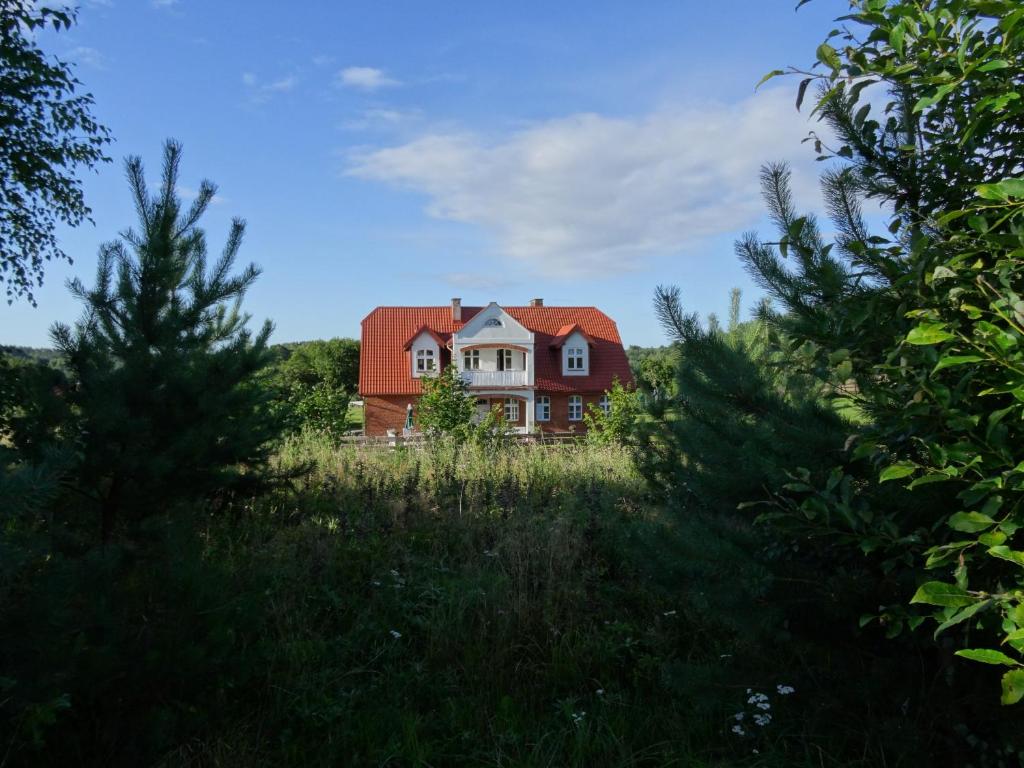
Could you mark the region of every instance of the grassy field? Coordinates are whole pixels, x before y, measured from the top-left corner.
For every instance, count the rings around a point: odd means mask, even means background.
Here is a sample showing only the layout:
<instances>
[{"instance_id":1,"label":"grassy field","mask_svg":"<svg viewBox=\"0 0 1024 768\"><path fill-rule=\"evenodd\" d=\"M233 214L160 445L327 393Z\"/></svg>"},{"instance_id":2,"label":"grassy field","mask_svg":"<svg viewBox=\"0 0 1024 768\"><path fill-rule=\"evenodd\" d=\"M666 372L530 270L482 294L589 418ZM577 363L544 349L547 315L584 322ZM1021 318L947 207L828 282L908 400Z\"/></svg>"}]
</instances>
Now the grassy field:
<instances>
[{"instance_id":1,"label":"grassy field","mask_svg":"<svg viewBox=\"0 0 1024 768\"><path fill-rule=\"evenodd\" d=\"M662 512L621 448L584 445L479 447L438 445L426 451L338 449L313 437L290 440L278 457L278 468L307 470L289 489L231 505L228 515L182 515L150 530L149 540L80 560L51 560L17 610L7 612L10 651L23 669L35 658L61 661L39 674L39 690L12 740L10 765L80 764L83 754L95 765L228 766L706 766L881 765L870 722L845 718L846 704L819 690L828 666L818 663L808 677L809 658L786 631L772 594L777 587L754 555L760 545L751 528L736 521ZM831 673L848 680L846 667Z\"/></svg>"},{"instance_id":2,"label":"grassy field","mask_svg":"<svg viewBox=\"0 0 1024 768\"><path fill-rule=\"evenodd\" d=\"M313 469L297 491L260 503L246 527L210 535L207 557L228 565L240 583L266 586L260 645L270 651L265 674L243 719L225 725L216 736L171 752L164 765L202 764L572 766L830 764L829 755L844 748L834 732L815 739L816 720L801 703L802 692L779 694L795 682L776 648L770 673L763 664L769 617L749 603L768 588L765 575L745 556L749 532L665 517L651 504L627 454L619 448L518 446L494 450L440 446L427 452L338 450L315 439L297 439L280 454L282 467L311 462ZM753 715L772 715L758 726Z\"/></svg>"}]
</instances>

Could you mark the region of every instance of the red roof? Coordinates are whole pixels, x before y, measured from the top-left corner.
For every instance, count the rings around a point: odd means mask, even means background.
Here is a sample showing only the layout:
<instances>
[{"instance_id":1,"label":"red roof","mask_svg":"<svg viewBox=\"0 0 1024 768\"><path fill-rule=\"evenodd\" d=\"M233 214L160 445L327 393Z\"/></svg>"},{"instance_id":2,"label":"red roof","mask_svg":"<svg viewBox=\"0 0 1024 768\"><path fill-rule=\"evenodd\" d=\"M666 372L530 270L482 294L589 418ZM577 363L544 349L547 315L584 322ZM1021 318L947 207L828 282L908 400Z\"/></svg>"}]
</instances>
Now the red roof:
<instances>
[{"instance_id":1,"label":"red roof","mask_svg":"<svg viewBox=\"0 0 1024 768\"><path fill-rule=\"evenodd\" d=\"M595 307L503 306L505 312L535 334L535 389L539 391L596 393L609 390L615 378L624 384L631 384L633 379L616 325L609 317ZM437 336L446 338L460 329L480 311L483 307L462 307L461 322L452 321L450 305L427 307L377 307L362 320L359 391L362 396L420 394L420 381L411 375L411 361L405 344L426 327ZM589 374L585 376L563 376L561 372L561 352L550 345L565 331L573 328L583 333L591 344Z\"/></svg>"},{"instance_id":2,"label":"red roof","mask_svg":"<svg viewBox=\"0 0 1024 768\"><path fill-rule=\"evenodd\" d=\"M580 328L579 323L574 323L563 325L557 332L550 342L549 346L554 349L560 349L568 338L575 332L579 332L591 347L595 346L594 340Z\"/></svg>"}]
</instances>

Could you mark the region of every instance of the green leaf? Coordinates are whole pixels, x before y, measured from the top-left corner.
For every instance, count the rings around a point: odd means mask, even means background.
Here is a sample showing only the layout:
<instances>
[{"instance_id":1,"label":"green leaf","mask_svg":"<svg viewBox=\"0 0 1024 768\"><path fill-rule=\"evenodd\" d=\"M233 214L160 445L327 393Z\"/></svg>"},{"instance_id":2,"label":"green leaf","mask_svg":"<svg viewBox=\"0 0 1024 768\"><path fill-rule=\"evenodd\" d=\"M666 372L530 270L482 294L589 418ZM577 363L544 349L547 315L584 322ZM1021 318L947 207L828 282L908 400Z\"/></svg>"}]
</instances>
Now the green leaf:
<instances>
[{"instance_id":1,"label":"green leaf","mask_svg":"<svg viewBox=\"0 0 1024 768\"><path fill-rule=\"evenodd\" d=\"M797 111L800 110L805 96L806 90L813 78L806 78L799 83L796 104Z\"/></svg>"},{"instance_id":2,"label":"green leaf","mask_svg":"<svg viewBox=\"0 0 1024 768\"><path fill-rule=\"evenodd\" d=\"M963 532L974 533L984 530L992 526L996 522L991 517L979 512L958 512L950 517L947 524L955 530Z\"/></svg>"},{"instance_id":3,"label":"green leaf","mask_svg":"<svg viewBox=\"0 0 1024 768\"><path fill-rule=\"evenodd\" d=\"M817 47L816 53L818 60L835 71L841 67L841 62L838 54L833 47L826 43L823 43Z\"/></svg>"},{"instance_id":4,"label":"green leaf","mask_svg":"<svg viewBox=\"0 0 1024 768\"><path fill-rule=\"evenodd\" d=\"M950 367L979 362L985 361L984 357L977 355L951 355L942 357L933 369L933 373Z\"/></svg>"},{"instance_id":5,"label":"green leaf","mask_svg":"<svg viewBox=\"0 0 1024 768\"><path fill-rule=\"evenodd\" d=\"M906 30L902 23L900 23L893 27L889 34L889 42L892 47L901 58L904 53L904 42Z\"/></svg>"},{"instance_id":6,"label":"green leaf","mask_svg":"<svg viewBox=\"0 0 1024 768\"><path fill-rule=\"evenodd\" d=\"M907 335L906 341L911 344L918 345L931 345L954 339L954 335L945 330L946 326L941 323L924 323L912 329Z\"/></svg>"},{"instance_id":7,"label":"green leaf","mask_svg":"<svg viewBox=\"0 0 1024 768\"><path fill-rule=\"evenodd\" d=\"M990 605L992 601L990 600L983 600L960 610L949 619L941 624L934 632L933 639L937 639L939 634L949 628L965 621Z\"/></svg>"},{"instance_id":8,"label":"green leaf","mask_svg":"<svg viewBox=\"0 0 1024 768\"><path fill-rule=\"evenodd\" d=\"M1019 662L1013 659L1002 652L990 649L966 649L955 652L955 655L977 662L996 665L1015 666L1019 666Z\"/></svg>"},{"instance_id":9,"label":"green leaf","mask_svg":"<svg viewBox=\"0 0 1024 768\"><path fill-rule=\"evenodd\" d=\"M987 554L996 558L1008 561L1020 566L1024 567L1024 552L1013 550L1004 545L991 547L987 550Z\"/></svg>"},{"instance_id":10,"label":"green leaf","mask_svg":"<svg viewBox=\"0 0 1024 768\"><path fill-rule=\"evenodd\" d=\"M1010 670L1005 673L1002 678L1002 688L1001 703L1004 705L1010 705L1018 703L1024 695L1024 670Z\"/></svg>"},{"instance_id":11,"label":"green leaf","mask_svg":"<svg viewBox=\"0 0 1024 768\"><path fill-rule=\"evenodd\" d=\"M916 471L917 467L913 462L905 461L893 464L883 470L880 475L879 482L884 482L901 478L906 477L912 474Z\"/></svg>"},{"instance_id":12,"label":"green leaf","mask_svg":"<svg viewBox=\"0 0 1024 768\"><path fill-rule=\"evenodd\" d=\"M969 595L967 591L955 585L932 581L921 585L909 602L949 607L961 607L975 604L975 599Z\"/></svg>"},{"instance_id":13,"label":"green leaf","mask_svg":"<svg viewBox=\"0 0 1024 768\"><path fill-rule=\"evenodd\" d=\"M1010 197L1020 198L1024 198L1024 179L1005 179L996 183L978 185L975 190L979 196L984 199L1003 202L1007 201Z\"/></svg>"},{"instance_id":14,"label":"green leaf","mask_svg":"<svg viewBox=\"0 0 1024 768\"><path fill-rule=\"evenodd\" d=\"M1002 59L995 59L980 66L977 70L979 72L989 72L1010 67L1010 63Z\"/></svg>"},{"instance_id":15,"label":"green leaf","mask_svg":"<svg viewBox=\"0 0 1024 768\"><path fill-rule=\"evenodd\" d=\"M782 70L776 69L771 71L766 74L760 79L755 87L755 90L763 84L769 80L775 77L780 76L786 73Z\"/></svg>"}]
</instances>

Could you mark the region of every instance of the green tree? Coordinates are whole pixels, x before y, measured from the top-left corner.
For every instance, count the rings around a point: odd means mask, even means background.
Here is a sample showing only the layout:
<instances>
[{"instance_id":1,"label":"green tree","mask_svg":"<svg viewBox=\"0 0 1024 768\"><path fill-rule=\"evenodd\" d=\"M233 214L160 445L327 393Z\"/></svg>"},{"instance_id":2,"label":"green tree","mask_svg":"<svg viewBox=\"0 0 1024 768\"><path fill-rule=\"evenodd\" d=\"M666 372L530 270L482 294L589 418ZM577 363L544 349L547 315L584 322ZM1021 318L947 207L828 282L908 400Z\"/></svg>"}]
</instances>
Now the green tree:
<instances>
[{"instance_id":1,"label":"green tree","mask_svg":"<svg viewBox=\"0 0 1024 768\"><path fill-rule=\"evenodd\" d=\"M319 340L275 347L273 351L280 351L285 357L273 366L267 374L268 384L278 393L277 398L296 428L308 427L335 437L342 435L348 429L348 406L357 389L359 364L359 341L338 338L327 341Z\"/></svg>"},{"instance_id":2,"label":"green tree","mask_svg":"<svg viewBox=\"0 0 1024 768\"><path fill-rule=\"evenodd\" d=\"M44 261L69 258L59 246L55 231L58 221L75 227L89 218L90 210L85 204L80 182L73 175L78 168L90 169L107 159L102 148L110 141L108 131L92 117L93 96L78 92L81 85L66 62L48 58L35 42L35 34L49 27L59 31L69 29L75 20L75 12L65 8L45 7L29 0L0 0L0 137L0 260L0 281L5 282L9 302L22 295L34 304L32 287L42 283Z\"/></svg>"},{"instance_id":3,"label":"green tree","mask_svg":"<svg viewBox=\"0 0 1024 768\"><path fill-rule=\"evenodd\" d=\"M639 391L634 388L625 388L616 377L611 388L606 394L608 398L608 412L591 402L583 419L587 427L587 439L592 442L603 444L614 443L624 445L631 443L640 419L643 414Z\"/></svg>"},{"instance_id":4,"label":"green tree","mask_svg":"<svg viewBox=\"0 0 1024 768\"><path fill-rule=\"evenodd\" d=\"M255 383L255 374L268 363L267 339L273 326L268 321L255 336L246 327L250 316L240 313L241 299L260 273L252 264L237 275L230 274L246 228L242 220L234 219L224 250L212 266L208 266L206 237L197 224L215 194L215 186L204 180L192 205L184 210L176 194L181 147L172 141L166 143L160 191L150 196L139 157L126 160L126 171L139 218L140 227L101 247L95 287L90 290L75 280L71 292L85 304L85 313L74 329L57 324L51 335L66 357L74 385L68 397L77 412L80 451L77 484L99 512L103 538L110 538L116 525L169 509L178 502L227 493L243 483L257 480L279 426L269 413L268 393Z\"/></svg>"},{"instance_id":5,"label":"green tree","mask_svg":"<svg viewBox=\"0 0 1024 768\"><path fill-rule=\"evenodd\" d=\"M732 513L742 503L761 497L765 487L778 487L788 481L787 471L798 466L826 469L833 465L847 433L842 419L825 403L822 391L781 363L782 356L768 346L767 330L762 322L736 324L730 332L704 326L695 314L685 313L678 287L658 287L654 306L664 329L679 346L679 363L676 370L676 398L651 403L650 412L653 417L641 432L640 465L646 475L675 498L681 507Z\"/></svg>"},{"instance_id":6,"label":"green tree","mask_svg":"<svg viewBox=\"0 0 1024 768\"><path fill-rule=\"evenodd\" d=\"M435 377L424 377L420 379L423 391L418 403L418 413L415 417L417 425L424 433L454 435L460 437L469 437L475 410L475 399L469 392L466 384L455 366L449 365Z\"/></svg>"},{"instance_id":7,"label":"green tree","mask_svg":"<svg viewBox=\"0 0 1024 768\"><path fill-rule=\"evenodd\" d=\"M939 633L959 633L958 641L1003 646L962 649L960 655L1004 668L1003 703L1014 703L1024 697L1024 551L1017 533L1024 525L1024 432L1024 299L1024 103L1024 8L1012 0L929 0L925 2L855 0L845 21L857 25L856 33L840 27L818 48L816 69L805 70L797 101L816 79L821 85L815 108L833 130L835 146L813 136L821 155L847 161L823 177L825 199L839 234L827 244L813 218L794 213L783 167L766 167L764 183L779 236L776 247L750 234L738 246L742 259L775 302L776 312L767 316L777 331L800 344L791 362L829 387L834 398L850 402L865 417L826 485L805 483L778 491L776 501L795 520L815 509L822 532L880 556L884 572L907 577L919 586L911 602L932 606ZM864 198L887 205L891 213L887 232L871 232L860 209ZM898 605L882 612L890 635L922 621Z\"/></svg>"}]
</instances>

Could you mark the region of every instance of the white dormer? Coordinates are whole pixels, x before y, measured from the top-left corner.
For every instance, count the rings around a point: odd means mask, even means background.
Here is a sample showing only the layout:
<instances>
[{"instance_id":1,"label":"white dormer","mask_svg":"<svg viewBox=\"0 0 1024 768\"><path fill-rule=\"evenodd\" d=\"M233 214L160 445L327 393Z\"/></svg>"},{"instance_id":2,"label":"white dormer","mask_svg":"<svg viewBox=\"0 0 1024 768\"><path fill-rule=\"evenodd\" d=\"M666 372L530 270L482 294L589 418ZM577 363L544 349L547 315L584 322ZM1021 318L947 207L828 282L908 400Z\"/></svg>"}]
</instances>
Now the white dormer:
<instances>
[{"instance_id":1,"label":"white dormer","mask_svg":"<svg viewBox=\"0 0 1024 768\"><path fill-rule=\"evenodd\" d=\"M425 326L416 331L404 347L410 352L411 374L413 378L437 375L441 365L441 356L442 340L435 332Z\"/></svg>"},{"instance_id":2,"label":"white dormer","mask_svg":"<svg viewBox=\"0 0 1024 768\"><path fill-rule=\"evenodd\" d=\"M589 375L590 361L590 346L588 338L579 331L575 331L566 338L562 345L561 353L562 361L562 374L568 376L584 376Z\"/></svg>"}]
</instances>

